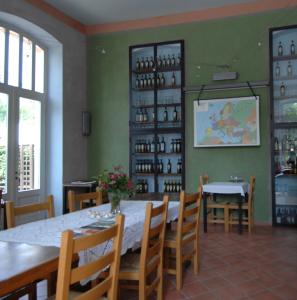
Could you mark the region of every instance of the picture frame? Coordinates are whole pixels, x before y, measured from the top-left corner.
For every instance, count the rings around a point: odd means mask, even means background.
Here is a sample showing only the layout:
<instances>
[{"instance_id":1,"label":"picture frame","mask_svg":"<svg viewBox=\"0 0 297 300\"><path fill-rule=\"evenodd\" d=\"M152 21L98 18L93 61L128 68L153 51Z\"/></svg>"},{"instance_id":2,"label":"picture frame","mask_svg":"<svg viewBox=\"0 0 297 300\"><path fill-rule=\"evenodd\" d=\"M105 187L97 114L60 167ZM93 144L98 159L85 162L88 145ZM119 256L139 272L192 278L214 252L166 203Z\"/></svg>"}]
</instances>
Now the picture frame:
<instances>
[{"instance_id":1,"label":"picture frame","mask_svg":"<svg viewBox=\"0 0 297 300\"><path fill-rule=\"evenodd\" d=\"M205 147L225 147L248 146L260 146L259 113L259 96L253 96L251 97L241 97L201 100L194 101L194 147L202 148Z\"/></svg>"}]
</instances>

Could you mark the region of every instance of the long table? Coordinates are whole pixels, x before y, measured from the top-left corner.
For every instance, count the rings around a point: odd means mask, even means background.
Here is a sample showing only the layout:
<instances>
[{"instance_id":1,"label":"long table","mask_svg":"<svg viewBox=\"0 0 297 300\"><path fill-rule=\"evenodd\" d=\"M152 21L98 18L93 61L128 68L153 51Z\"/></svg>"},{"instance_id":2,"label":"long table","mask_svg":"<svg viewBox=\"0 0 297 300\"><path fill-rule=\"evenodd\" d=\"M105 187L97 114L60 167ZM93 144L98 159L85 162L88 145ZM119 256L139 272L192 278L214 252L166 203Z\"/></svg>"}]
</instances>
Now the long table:
<instances>
[{"instance_id":1,"label":"long table","mask_svg":"<svg viewBox=\"0 0 297 300\"><path fill-rule=\"evenodd\" d=\"M4 263L2 255L0 262L0 269L3 275L0 279L0 296L6 294L9 289L3 287L10 284L14 288L13 281L16 276L23 274L23 286L37 279L33 271L38 270L42 270L41 266L44 258L48 255L49 259L48 264L53 263L51 269L57 268L57 264L55 265L54 260L57 259L60 243L61 235L64 230L71 229L76 229L91 224L97 220L92 217L97 213L109 212L110 208L110 203L102 205L47 219L21 225L11 229L5 230L0 232L0 240L3 246L2 251L6 254ZM121 201L121 211L125 216L125 222L123 240L121 254L125 254L128 249L137 247L140 243L142 237L144 225L146 201ZM112 243L108 242L107 243L92 249L92 251L85 251L79 254L79 263L82 264L88 262L101 255L112 247ZM175 220L178 216L178 212L179 202L169 202L167 222ZM3 250L6 244L13 248L13 252ZM151 201L155 207L161 205L161 201ZM25 243L24 249L26 249L23 256L19 254L22 252L22 243ZM32 258L34 251L40 251L40 255ZM11 270L11 274L6 277L6 271L1 270ZM15 263L19 264L20 268L14 268ZM31 264L26 264L27 259L31 260ZM10 288L10 291L14 290Z\"/></svg>"},{"instance_id":2,"label":"long table","mask_svg":"<svg viewBox=\"0 0 297 300\"><path fill-rule=\"evenodd\" d=\"M242 203L245 201L249 186L250 185L246 182L214 182L203 185L203 211L204 231L206 234L207 230L207 195L210 194L214 195L215 198L218 195L236 195L237 197L237 201L239 209L239 234L242 234Z\"/></svg>"},{"instance_id":3,"label":"long table","mask_svg":"<svg viewBox=\"0 0 297 300\"><path fill-rule=\"evenodd\" d=\"M29 284L37 280L44 278L51 273L58 269L59 248L56 247L31 245L23 243L5 242L0 241L0 297L4 296Z\"/></svg>"}]
</instances>

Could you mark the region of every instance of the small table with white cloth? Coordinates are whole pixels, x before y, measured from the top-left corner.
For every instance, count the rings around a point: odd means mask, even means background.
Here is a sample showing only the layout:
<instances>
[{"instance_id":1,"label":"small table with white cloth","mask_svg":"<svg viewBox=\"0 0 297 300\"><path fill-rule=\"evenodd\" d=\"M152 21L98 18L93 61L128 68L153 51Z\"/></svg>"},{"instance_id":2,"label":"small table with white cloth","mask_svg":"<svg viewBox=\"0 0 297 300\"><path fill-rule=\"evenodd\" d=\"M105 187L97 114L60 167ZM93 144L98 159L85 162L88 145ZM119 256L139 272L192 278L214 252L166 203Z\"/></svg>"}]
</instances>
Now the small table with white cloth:
<instances>
[{"instance_id":1,"label":"small table with white cloth","mask_svg":"<svg viewBox=\"0 0 297 300\"><path fill-rule=\"evenodd\" d=\"M92 207L56 217L20 225L14 228L6 230L0 232L0 241L7 242L12 242L23 243L42 246L53 246L60 247L61 238L62 232L68 229L77 229L98 221L92 217L96 213L110 212L110 204L103 204L103 205ZM140 244L142 238L145 218L145 213L147 201L136 201L122 200L120 205L121 209L121 213L125 215L125 222L121 254L125 254L129 248L133 248ZM97 247L79 253L79 264L83 264L87 262L92 261L94 257L100 256L111 249L112 243L108 242ZM177 219L178 215L179 202L171 201L168 206L167 222ZM161 204L161 201L151 201L155 207ZM14 259L11 257L11 263L14 264ZM0 259L0 270L2 267L2 263Z\"/></svg>"},{"instance_id":2,"label":"small table with white cloth","mask_svg":"<svg viewBox=\"0 0 297 300\"><path fill-rule=\"evenodd\" d=\"M239 209L239 232L241 235L242 231L242 204L245 200L247 195L249 186L248 182L213 182L203 185L203 211L204 231L206 234L207 230L207 196L208 194L212 194L215 199L216 195L225 195L227 194L232 195L237 195L237 201Z\"/></svg>"}]
</instances>

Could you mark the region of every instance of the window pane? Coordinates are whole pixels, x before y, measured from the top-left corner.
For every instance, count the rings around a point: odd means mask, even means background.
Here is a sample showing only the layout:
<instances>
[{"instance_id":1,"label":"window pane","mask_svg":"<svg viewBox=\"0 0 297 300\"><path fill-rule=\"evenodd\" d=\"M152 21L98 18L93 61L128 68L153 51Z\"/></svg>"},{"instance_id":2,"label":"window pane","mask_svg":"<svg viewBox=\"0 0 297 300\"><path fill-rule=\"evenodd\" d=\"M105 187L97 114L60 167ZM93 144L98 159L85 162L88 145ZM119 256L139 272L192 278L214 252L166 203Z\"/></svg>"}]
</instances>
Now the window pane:
<instances>
[{"instance_id":1,"label":"window pane","mask_svg":"<svg viewBox=\"0 0 297 300\"><path fill-rule=\"evenodd\" d=\"M9 31L9 40L8 69L8 83L9 85L18 86L19 84L19 34L13 31Z\"/></svg>"},{"instance_id":2,"label":"window pane","mask_svg":"<svg viewBox=\"0 0 297 300\"><path fill-rule=\"evenodd\" d=\"M29 89L31 90L32 88L32 50L33 44L32 46L32 41L24 37L23 40L23 46L22 65L22 88Z\"/></svg>"},{"instance_id":3,"label":"window pane","mask_svg":"<svg viewBox=\"0 0 297 300\"><path fill-rule=\"evenodd\" d=\"M19 167L18 172L20 179L18 190L20 191L36 189L40 188L40 146L41 106L39 101L24 98L20 98L19 115Z\"/></svg>"},{"instance_id":4,"label":"window pane","mask_svg":"<svg viewBox=\"0 0 297 300\"><path fill-rule=\"evenodd\" d=\"M2 27L0 27L0 82L3 83L4 83L4 77L5 59L5 29Z\"/></svg>"},{"instance_id":5,"label":"window pane","mask_svg":"<svg viewBox=\"0 0 297 300\"><path fill-rule=\"evenodd\" d=\"M4 190L4 193L8 192L7 191L7 157L8 129L8 95L6 94L0 93L0 188Z\"/></svg>"},{"instance_id":6,"label":"window pane","mask_svg":"<svg viewBox=\"0 0 297 300\"><path fill-rule=\"evenodd\" d=\"M44 50L38 46L36 44L35 49L35 91L42 93L44 92Z\"/></svg>"}]
</instances>

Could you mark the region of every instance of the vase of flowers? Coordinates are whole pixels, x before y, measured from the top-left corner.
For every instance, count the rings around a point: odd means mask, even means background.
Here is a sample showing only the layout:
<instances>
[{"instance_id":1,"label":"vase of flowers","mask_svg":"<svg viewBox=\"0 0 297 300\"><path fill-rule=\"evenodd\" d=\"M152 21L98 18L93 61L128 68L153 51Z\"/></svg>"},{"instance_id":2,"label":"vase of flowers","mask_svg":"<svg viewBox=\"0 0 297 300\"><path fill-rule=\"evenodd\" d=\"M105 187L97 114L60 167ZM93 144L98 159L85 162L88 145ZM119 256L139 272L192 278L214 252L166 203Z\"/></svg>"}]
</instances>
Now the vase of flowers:
<instances>
[{"instance_id":1,"label":"vase of flowers","mask_svg":"<svg viewBox=\"0 0 297 300\"><path fill-rule=\"evenodd\" d=\"M111 214L115 215L120 213L120 203L121 199L127 198L129 196L133 194L134 190L132 181L129 179L128 175L123 172L123 168L120 166L115 166L111 172L104 170L104 172L98 176L98 185L100 190L108 193L109 200L111 205L111 211L110 209Z\"/></svg>"}]
</instances>

